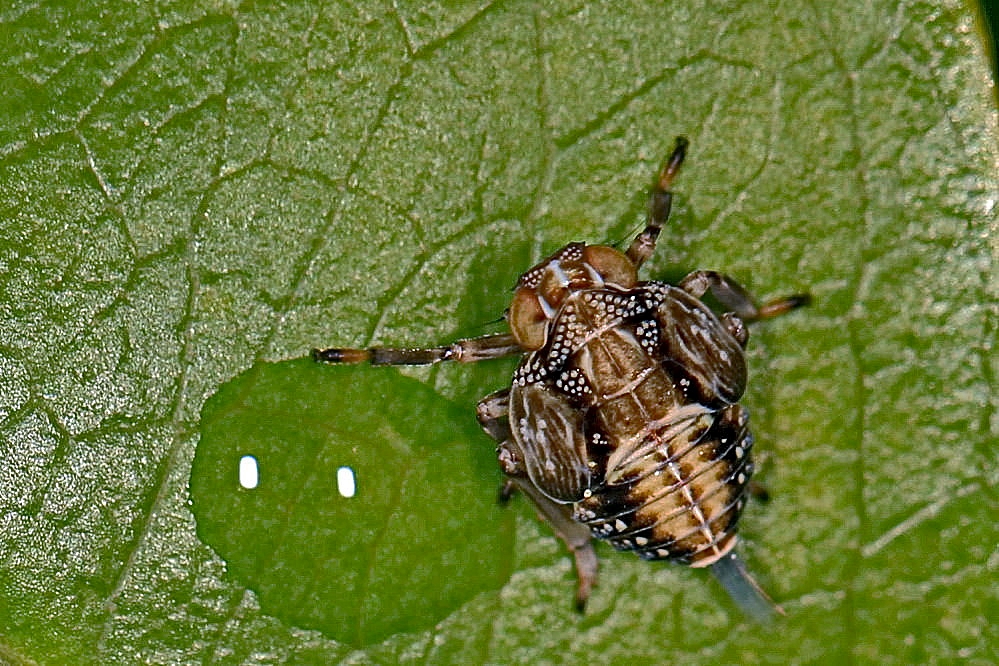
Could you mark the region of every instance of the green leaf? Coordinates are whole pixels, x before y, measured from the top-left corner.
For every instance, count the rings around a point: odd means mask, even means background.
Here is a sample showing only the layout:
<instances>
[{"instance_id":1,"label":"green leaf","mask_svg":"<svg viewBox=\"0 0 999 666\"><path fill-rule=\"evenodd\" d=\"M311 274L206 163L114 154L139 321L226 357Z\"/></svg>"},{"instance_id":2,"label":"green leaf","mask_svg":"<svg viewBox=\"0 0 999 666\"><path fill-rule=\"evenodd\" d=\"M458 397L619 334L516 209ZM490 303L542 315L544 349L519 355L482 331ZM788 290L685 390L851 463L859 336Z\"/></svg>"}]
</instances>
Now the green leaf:
<instances>
[{"instance_id":1,"label":"green leaf","mask_svg":"<svg viewBox=\"0 0 999 666\"><path fill-rule=\"evenodd\" d=\"M324 368L309 360L259 366L228 383L204 406L201 439L193 465L190 488L200 538L226 560L231 576L257 593L263 610L290 625L318 629L325 635L356 645L372 644L402 631L427 630L479 593L499 589L507 579L512 544L510 525L504 525L495 495L483 491L482 479L492 470L498 488L499 476L491 446L468 446L482 438L474 419L417 381L375 368ZM245 457L252 466L244 479L239 469ZM350 480L339 481L341 470L348 472Z\"/></svg>"},{"instance_id":2,"label":"green leaf","mask_svg":"<svg viewBox=\"0 0 999 666\"><path fill-rule=\"evenodd\" d=\"M312 663L767 662L990 663L999 646L996 542L996 255L999 147L988 71L969 3L619 3L153 3L98 5L14 2L0 12L0 291L0 659L14 663ZM497 542L500 565L449 573L437 598L379 613L377 599L337 611L277 603L246 563L261 547L211 536L198 468L211 458L212 414L246 379L317 345L436 344L496 330L517 274L567 241L626 240L640 227L650 175L677 133L692 140L671 223L645 275L674 278L697 267L724 270L764 297L810 289L815 306L753 329L749 395L768 505L749 505L742 522L742 557L789 614L768 630L749 625L706 572L646 563L601 547L601 582L584 617L572 611L573 573L564 550L521 500L499 511L488 438L474 426L474 402L509 382L510 362L409 370L345 368L334 377L304 364L279 364L270 427L301 443L334 431L298 415L328 408L331 397L303 395L303 388L341 381L367 410L382 404L370 431L387 431L415 465L446 464L451 471L400 497L392 521L422 515L429 534L451 533L449 519L433 524L421 498L460 496L484 523L443 549ZM411 550L377 549L371 573L391 579L420 565ZM431 423L395 418L385 406L398 402L442 415ZM330 628L338 613L376 613L366 630ZM262 459L261 469L292 469L301 451ZM321 507L299 532L332 536ZM374 447L359 406L348 432ZM245 411L229 445L249 441L253 415ZM332 581L319 572L288 587L320 590ZM398 586L401 601L427 594L426 582ZM277 550L270 585L296 556Z\"/></svg>"}]
</instances>

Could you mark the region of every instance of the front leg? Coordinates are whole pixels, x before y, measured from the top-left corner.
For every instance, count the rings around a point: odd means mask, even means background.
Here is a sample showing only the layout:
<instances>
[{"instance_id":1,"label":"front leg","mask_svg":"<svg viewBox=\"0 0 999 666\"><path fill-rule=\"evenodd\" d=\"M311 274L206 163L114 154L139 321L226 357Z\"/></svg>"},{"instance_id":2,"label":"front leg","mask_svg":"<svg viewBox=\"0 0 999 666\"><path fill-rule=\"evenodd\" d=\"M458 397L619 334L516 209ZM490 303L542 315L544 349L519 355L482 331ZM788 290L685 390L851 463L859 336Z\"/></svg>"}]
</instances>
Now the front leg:
<instances>
[{"instance_id":1,"label":"front leg","mask_svg":"<svg viewBox=\"0 0 999 666\"><path fill-rule=\"evenodd\" d=\"M573 520L571 504L557 503L545 495L531 482L523 466L519 447L512 434L508 419L509 397L510 390L506 389L491 394L480 401L477 408L477 416L481 426L498 443L497 450L499 464L508 477L500 494L502 501L508 499L514 490L520 490L532 501L540 518L552 528L558 538L562 540L573 555L577 576L576 608L583 610L597 579L598 563L589 528Z\"/></svg>"},{"instance_id":2,"label":"front leg","mask_svg":"<svg viewBox=\"0 0 999 666\"><path fill-rule=\"evenodd\" d=\"M670 214L672 202L671 186L685 158L688 142L685 137L677 137L674 149L662 165L650 192L647 225L643 231L636 237L627 251L627 256L634 264L637 269L653 254L658 237Z\"/></svg>"},{"instance_id":3,"label":"front leg","mask_svg":"<svg viewBox=\"0 0 999 666\"><path fill-rule=\"evenodd\" d=\"M490 394L480 400L476 409L476 415L480 425L491 438L500 443L512 437L508 421L509 401L510 389L504 389Z\"/></svg>"},{"instance_id":4,"label":"front leg","mask_svg":"<svg viewBox=\"0 0 999 666\"><path fill-rule=\"evenodd\" d=\"M315 361L330 364L352 364L369 362L373 365L427 365L444 361L475 362L518 354L524 351L512 334L507 333L459 340L449 345L430 348L404 349L375 347L366 349L350 348L312 349L312 357Z\"/></svg>"}]
</instances>

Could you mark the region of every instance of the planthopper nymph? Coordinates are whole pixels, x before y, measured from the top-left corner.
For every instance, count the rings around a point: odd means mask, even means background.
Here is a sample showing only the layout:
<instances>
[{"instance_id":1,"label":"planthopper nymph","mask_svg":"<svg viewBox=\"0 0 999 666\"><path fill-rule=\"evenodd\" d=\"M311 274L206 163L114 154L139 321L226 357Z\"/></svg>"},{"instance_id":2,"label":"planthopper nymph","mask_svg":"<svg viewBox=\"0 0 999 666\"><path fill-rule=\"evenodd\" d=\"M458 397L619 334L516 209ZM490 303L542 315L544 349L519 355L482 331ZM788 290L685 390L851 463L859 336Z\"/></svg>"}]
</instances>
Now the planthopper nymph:
<instances>
[{"instance_id":1,"label":"planthopper nymph","mask_svg":"<svg viewBox=\"0 0 999 666\"><path fill-rule=\"evenodd\" d=\"M739 403L746 386L747 323L783 314L809 302L808 295L791 295L759 305L745 289L724 274L704 269L690 273L677 284L638 280L638 269L652 254L672 206L671 186L685 158L688 142L681 136L656 176L650 194L647 225L624 252L606 246L572 242L521 275L505 318L510 332L462 340L444 346L413 349L316 349L312 356L321 363L428 364L444 361L472 362L514 355L522 356L509 387L486 396L478 404L477 417L485 432L495 440L499 465L507 477L504 496L519 489L572 552L578 579L576 603L582 609L597 578L597 559L591 539L597 538L649 560L668 560L696 567L709 567L739 605L754 619L764 620L780 610L749 575L735 553L737 523L744 508L753 468L747 411ZM700 300L708 291L727 311L718 315Z\"/></svg>"}]
</instances>

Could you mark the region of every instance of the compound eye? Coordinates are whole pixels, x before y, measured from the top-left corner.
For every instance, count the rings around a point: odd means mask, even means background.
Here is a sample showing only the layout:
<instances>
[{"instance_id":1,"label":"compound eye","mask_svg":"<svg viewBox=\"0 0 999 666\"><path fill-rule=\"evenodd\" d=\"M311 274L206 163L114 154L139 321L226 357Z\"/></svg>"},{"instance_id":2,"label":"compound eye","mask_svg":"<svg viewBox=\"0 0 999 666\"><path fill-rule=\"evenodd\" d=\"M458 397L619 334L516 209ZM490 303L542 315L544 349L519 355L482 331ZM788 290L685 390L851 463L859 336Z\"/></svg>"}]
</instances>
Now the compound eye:
<instances>
[{"instance_id":1,"label":"compound eye","mask_svg":"<svg viewBox=\"0 0 999 666\"><path fill-rule=\"evenodd\" d=\"M637 282L637 271L633 262L624 254L612 247L600 245L589 245L583 249L583 261L588 264L603 278L604 282L626 289L634 287Z\"/></svg>"},{"instance_id":2,"label":"compound eye","mask_svg":"<svg viewBox=\"0 0 999 666\"><path fill-rule=\"evenodd\" d=\"M525 287L517 287L508 314L508 322L512 332L518 343L526 350L538 350L545 344L548 316L539 302L536 290Z\"/></svg>"}]
</instances>

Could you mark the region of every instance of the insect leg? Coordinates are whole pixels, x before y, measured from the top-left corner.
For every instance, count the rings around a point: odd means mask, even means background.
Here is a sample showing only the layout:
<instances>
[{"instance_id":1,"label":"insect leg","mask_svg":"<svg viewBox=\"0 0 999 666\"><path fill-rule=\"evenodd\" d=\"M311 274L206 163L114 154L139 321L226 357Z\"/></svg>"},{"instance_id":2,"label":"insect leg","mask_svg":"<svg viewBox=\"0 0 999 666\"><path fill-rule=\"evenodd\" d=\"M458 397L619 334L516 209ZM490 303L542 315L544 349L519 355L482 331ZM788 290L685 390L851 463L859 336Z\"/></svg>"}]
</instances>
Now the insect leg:
<instances>
[{"instance_id":1,"label":"insect leg","mask_svg":"<svg viewBox=\"0 0 999 666\"><path fill-rule=\"evenodd\" d=\"M571 504L558 504L546 496L526 477L510 477L517 489L523 492L533 503L540 518L550 526L558 537L563 541L573 556L577 575L577 589L575 603L577 610L583 611L593 587L597 582L598 560L593 546L589 528L574 520L572 516Z\"/></svg>"},{"instance_id":2,"label":"insect leg","mask_svg":"<svg viewBox=\"0 0 999 666\"><path fill-rule=\"evenodd\" d=\"M577 579L576 608L583 610L597 579L598 562L592 543L589 529L572 518L571 505L557 503L542 493L527 476L520 460L519 448L513 438L508 419L510 389L505 389L488 395L479 402L477 409L477 417L484 430L499 443L497 449L501 467L509 475L500 492L500 501L507 502L515 490L521 490L532 502L542 520L549 524L555 533L566 545L574 557Z\"/></svg>"},{"instance_id":3,"label":"insect leg","mask_svg":"<svg viewBox=\"0 0 999 666\"><path fill-rule=\"evenodd\" d=\"M626 254L638 269L653 253L658 237L670 214L672 199L671 185L684 160L688 143L687 138L677 137L674 149L663 164L651 189L646 227L633 241Z\"/></svg>"},{"instance_id":4,"label":"insect leg","mask_svg":"<svg viewBox=\"0 0 999 666\"><path fill-rule=\"evenodd\" d=\"M792 310L809 304L811 300L810 294L797 294L779 298L758 306L753 297L747 290L731 278L719 272L706 270L699 270L689 274L678 284L681 288L699 299L708 291L724 305L732 310L739 318L748 323L778 316Z\"/></svg>"},{"instance_id":5,"label":"insect leg","mask_svg":"<svg viewBox=\"0 0 999 666\"><path fill-rule=\"evenodd\" d=\"M507 333L459 340L449 345L431 348L405 349L374 347L366 349L342 348L313 349L311 354L313 359L318 362L333 364L352 364L369 362L373 365L425 365L445 361L474 362L522 353L524 351L511 334Z\"/></svg>"},{"instance_id":6,"label":"insect leg","mask_svg":"<svg viewBox=\"0 0 999 666\"><path fill-rule=\"evenodd\" d=\"M481 399L477 406L476 413L478 421L487 434L495 440L501 442L511 436L510 429L507 419L509 408L509 399L510 389L504 389L490 394Z\"/></svg>"}]
</instances>

